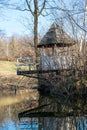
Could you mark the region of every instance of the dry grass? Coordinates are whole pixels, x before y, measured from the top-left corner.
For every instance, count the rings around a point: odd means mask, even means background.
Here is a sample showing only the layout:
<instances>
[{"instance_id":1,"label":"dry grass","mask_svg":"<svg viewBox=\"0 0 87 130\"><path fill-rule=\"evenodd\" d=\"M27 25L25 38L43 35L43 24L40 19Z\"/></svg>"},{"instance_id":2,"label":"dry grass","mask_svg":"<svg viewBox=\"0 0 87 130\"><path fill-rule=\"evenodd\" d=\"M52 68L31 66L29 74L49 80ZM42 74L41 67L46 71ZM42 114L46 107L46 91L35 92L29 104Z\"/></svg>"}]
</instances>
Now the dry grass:
<instances>
[{"instance_id":1,"label":"dry grass","mask_svg":"<svg viewBox=\"0 0 87 130\"><path fill-rule=\"evenodd\" d=\"M4 61L0 61L0 73L7 73L5 74L12 73L16 73L16 62Z\"/></svg>"},{"instance_id":2,"label":"dry grass","mask_svg":"<svg viewBox=\"0 0 87 130\"><path fill-rule=\"evenodd\" d=\"M22 89L29 88L27 89L31 88L31 87L36 85L37 83L37 81L31 78L23 76L18 76L16 73L16 62L2 61L0 61L0 90L7 89L13 90L18 89Z\"/></svg>"}]
</instances>

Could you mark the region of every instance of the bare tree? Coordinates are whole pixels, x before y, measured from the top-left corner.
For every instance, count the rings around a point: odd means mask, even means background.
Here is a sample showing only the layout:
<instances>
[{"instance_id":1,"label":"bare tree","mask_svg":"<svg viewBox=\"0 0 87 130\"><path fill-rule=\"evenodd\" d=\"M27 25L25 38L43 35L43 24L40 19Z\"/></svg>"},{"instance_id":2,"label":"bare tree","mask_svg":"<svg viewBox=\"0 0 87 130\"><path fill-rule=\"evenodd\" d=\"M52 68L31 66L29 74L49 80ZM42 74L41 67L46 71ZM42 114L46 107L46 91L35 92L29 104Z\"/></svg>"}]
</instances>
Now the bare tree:
<instances>
[{"instance_id":1,"label":"bare tree","mask_svg":"<svg viewBox=\"0 0 87 130\"><path fill-rule=\"evenodd\" d=\"M86 6L87 3L86 0L82 1L84 0L72 0L74 1L70 0L70 1L65 3L65 1L63 0L59 1L61 2L59 3L58 4L56 0L54 0L56 5L57 6L53 6L52 4L51 10L52 8L51 12L52 10L53 16L56 18L54 18L64 29L65 31L66 29L67 33L69 33L74 39L77 38L80 40L81 37L82 39L81 35L82 37L82 33L84 33L84 38L85 36L87 31L86 28L87 28L86 25L86 15L87 11ZM80 44L77 46L81 46L81 45ZM81 47L80 47L80 49L81 51Z\"/></svg>"},{"instance_id":2,"label":"bare tree","mask_svg":"<svg viewBox=\"0 0 87 130\"><path fill-rule=\"evenodd\" d=\"M31 1L27 0L26 1L27 6L34 18L34 44L36 56L37 57L38 57L38 52L37 48L38 40L38 18L41 14L44 8L45 8L46 0L43 1L42 6L43 7L39 7L38 0L34 0L33 6L34 4L34 10L32 10ZM37 58L36 58L36 62L38 62L37 59Z\"/></svg>"},{"instance_id":3,"label":"bare tree","mask_svg":"<svg viewBox=\"0 0 87 130\"><path fill-rule=\"evenodd\" d=\"M26 36L21 36L19 37L15 35L11 36L8 40L7 47L7 56L8 60L14 60L20 57L26 57L24 56L29 57L35 56L34 49L33 45L32 47L33 43L33 39L32 38L25 35Z\"/></svg>"},{"instance_id":4,"label":"bare tree","mask_svg":"<svg viewBox=\"0 0 87 130\"><path fill-rule=\"evenodd\" d=\"M40 0L42 1L36 0L25 0L21 2L25 2L21 4L24 4L22 5L15 3L17 4L12 6L13 9L15 5L17 7L15 9L17 10L30 12L31 16L33 16L34 24L33 22L34 26L33 29L34 27L34 44L35 52L36 56L37 57L38 57L38 52L37 48L38 40L38 21L39 17L42 13L44 9L46 4L46 0ZM36 57L36 60L36 62L38 62L37 59Z\"/></svg>"},{"instance_id":5,"label":"bare tree","mask_svg":"<svg viewBox=\"0 0 87 130\"><path fill-rule=\"evenodd\" d=\"M1 37L0 39L0 60L6 60L6 49L5 51L6 46L5 42Z\"/></svg>"},{"instance_id":6,"label":"bare tree","mask_svg":"<svg viewBox=\"0 0 87 130\"><path fill-rule=\"evenodd\" d=\"M73 1L72 3L72 0L71 0L68 2L66 4L64 0L49 0L51 1L47 0L40 0L42 1L36 0L23 0L20 6L20 2L18 5L16 3L16 9L22 11L26 11L30 13L33 18L34 22L34 45L36 57L38 57L38 52L37 48L38 40L38 24L39 16L43 15L44 16L50 14L46 11L51 10L49 11L55 15L54 21L56 19L61 25L65 30L66 31L72 36L75 38L75 36L80 37L81 35L81 30L85 28L82 25L82 20L81 20L83 16L85 4L85 1L79 0L78 1L74 0ZM41 14L45 11L45 15ZM62 20L64 24L62 25L61 19L62 19ZM71 25L73 27L70 27L70 23ZM52 17L51 17L52 19L54 18ZM80 31L76 31L77 30L78 30ZM36 61L37 63L37 58ZM78 22L79 20L79 24ZM77 34L75 33L77 32ZM84 6L81 6L82 5Z\"/></svg>"}]
</instances>

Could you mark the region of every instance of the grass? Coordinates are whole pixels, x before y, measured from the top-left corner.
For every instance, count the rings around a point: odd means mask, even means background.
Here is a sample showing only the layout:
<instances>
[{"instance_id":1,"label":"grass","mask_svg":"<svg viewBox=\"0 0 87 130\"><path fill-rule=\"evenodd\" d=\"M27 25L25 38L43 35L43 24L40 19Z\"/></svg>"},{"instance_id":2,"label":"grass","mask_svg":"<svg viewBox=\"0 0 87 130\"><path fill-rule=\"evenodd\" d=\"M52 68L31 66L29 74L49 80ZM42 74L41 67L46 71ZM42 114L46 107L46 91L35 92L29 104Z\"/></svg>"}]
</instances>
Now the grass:
<instances>
[{"instance_id":1,"label":"grass","mask_svg":"<svg viewBox=\"0 0 87 130\"><path fill-rule=\"evenodd\" d=\"M21 76L17 75L17 69L16 62L6 61L0 61L0 91L5 89L10 90L14 90L15 89L15 85L18 89L30 88L31 86L35 86L37 83L37 81L33 79L33 80L32 82L32 78L30 78L25 76Z\"/></svg>"},{"instance_id":2,"label":"grass","mask_svg":"<svg viewBox=\"0 0 87 130\"><path fill-rule=\"evenodd\" d=\"M0 73L3 72L4 73L5 72L12 73L16 73L16 62L6 61L0 61Z\"/></svg>"}]
</instances>

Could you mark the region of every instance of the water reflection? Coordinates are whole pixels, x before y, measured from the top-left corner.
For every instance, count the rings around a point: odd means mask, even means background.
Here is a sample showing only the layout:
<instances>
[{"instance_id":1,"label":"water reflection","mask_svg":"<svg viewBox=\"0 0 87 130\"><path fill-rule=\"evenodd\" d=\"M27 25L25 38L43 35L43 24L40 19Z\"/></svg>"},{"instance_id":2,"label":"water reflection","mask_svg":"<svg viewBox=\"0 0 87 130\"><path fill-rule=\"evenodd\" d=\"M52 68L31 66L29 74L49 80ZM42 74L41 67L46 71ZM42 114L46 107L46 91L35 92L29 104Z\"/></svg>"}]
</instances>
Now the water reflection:
<instances>
[{"instance_id":1,"label":"water reflection","mask_svg":"<svg viewBox=\"0 0 87 130\"><path fill-rule=\"evenodd\" d=\"M0 130L18 130L19 129L18 122L11 121L13 120L9 118L8 118L3 121L2 125L0 125Z\"/></svg>"},{"instance_id":2,"label":"water reflection","mask_svg":"<svg viewBox=\"0 0 87 130\"><path fill-rule=\"evenodd\" d=\"M3 106L9 105L22 102L25 101L32 101L36 100L34 101L38 100L38 92L35 90L29 89L25 89L27 90L17 90L16 94L15 95L14 91L5 91L5 90L0 92L0 107Z\"/></svg>"},{"instance_id":3,"label":"water reflection","mask_svg":"<svg viewBox=\"0 0 87 130\"><path fill-rule=\"evenodd\" d=\"M26 130L24 129L29 130L38 130L38 118L28 118L24 119L22 118L20 122L20 129Z\"/></svg>"},{"instance_id":4,"label":"water reflection","mask_svg":"<svg viewBox=\"0 0 87 130\"><path fill-rule=\"evenodd\" d=\"M17 92L17 94L18 95L10 94L11 96L8 95L4 93L4 97L5 98L1 97L0 102L0 130L86 130L87 128L87 116L86 118L87 112L87 100L81 99L76 98L76 99L63 99L48 97L39 95L39 99L38 97L38 93L36 91L28 90L24 91L22 90ZM6 100L9 99L11 100ZM19 119L18 117L19 115ZM10 102L7 102L8 101Z\"/></svg>"},{"instance_id":5,"label":"water reflection","mask_svg":"<svg viewBox=\"0 0 87 130\"><path fill-rule=\"evenodd\" d=\"M34 109L32 109L19 113L20 122L22 122L26 120L24 119L29 119L29 123L27 124L32 124L31 128L32 126L33 128L34 123L32 121L33 118L38 120L37 121L38 127L34 129L37 130L86 130L87 128L87 120L86 116L87 108L87 101L82 99L83 100L79 99L74 99L76 100L68 99L58 99L58 98L56 99L45 97L40 96L39 101L39 106ZM26 124L26 123L27 122L23 123ZM32 128L31 130L33 130Z\"/></svg>"},{"instance_id":6,"label":"water reflection","mask_svg":"<svg viewBox=\"0 0 87 130\"><path fill-rule=\"evenodd\" d=\"M26 109L30 108L30 109L37 106L38 104L37 99L38 101L38 95L37 91L33 90L18 90L16 96L15 93L12 91L8 91L10 92L4 91L3 90L3 94L1 93L3 96L0 97L0 130L20 130L20 127L18 126L20 126L18 117L18 113L21 111L24 111Z\"/></svg>"},{"instance_id":7,"label":"water reflection","mask_svg":"<svg viewBox=\"0 0 87 130\"><path fill-rule=\"evenodd\" d=\"M66 117L62 118L54 117L49 117L33 118L27 118L25 119L26 118L21 118L20 123L20 129L27 130L87 130L87 118L85 117L76 117L72 116L74 117Z\"/></svg>"}]
</instances>

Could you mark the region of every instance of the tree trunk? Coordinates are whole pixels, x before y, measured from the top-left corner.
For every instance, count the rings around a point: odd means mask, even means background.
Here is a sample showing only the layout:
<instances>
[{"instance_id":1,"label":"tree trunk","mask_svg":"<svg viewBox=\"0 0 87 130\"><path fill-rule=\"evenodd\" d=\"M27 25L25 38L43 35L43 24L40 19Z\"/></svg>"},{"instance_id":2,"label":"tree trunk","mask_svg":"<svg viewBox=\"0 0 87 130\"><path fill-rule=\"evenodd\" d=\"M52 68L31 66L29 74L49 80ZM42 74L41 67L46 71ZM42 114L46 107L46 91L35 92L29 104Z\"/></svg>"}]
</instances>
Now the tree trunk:
<instances>
[{"instance_id":1,"label":"tree trunk","mask_svg":"<svg viewBox=\"0 0 87 130\"><path fill-rule=\"evenodd\" d=\"M36 58L36 63L38 62L38 58L37 60L38 55L38 51L37 47L38 43L38 17L36 13L34 16L34 45Z\"/></svg>"},{"instance_id":2,"label":"tree trunk","mask_svg":"<svg viewBox=\"0 0 87 130\"><path fill-rule=\"evenodd\" d=\"M38 63L38 57L37 59L38 55L38 51L37 47L38 43L38 1L36 0L34 0L34 4L35 8L34 13L34 45L36 58L36 63Z\"/></svg>"}]
</instances>

